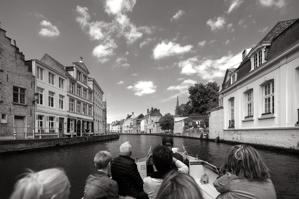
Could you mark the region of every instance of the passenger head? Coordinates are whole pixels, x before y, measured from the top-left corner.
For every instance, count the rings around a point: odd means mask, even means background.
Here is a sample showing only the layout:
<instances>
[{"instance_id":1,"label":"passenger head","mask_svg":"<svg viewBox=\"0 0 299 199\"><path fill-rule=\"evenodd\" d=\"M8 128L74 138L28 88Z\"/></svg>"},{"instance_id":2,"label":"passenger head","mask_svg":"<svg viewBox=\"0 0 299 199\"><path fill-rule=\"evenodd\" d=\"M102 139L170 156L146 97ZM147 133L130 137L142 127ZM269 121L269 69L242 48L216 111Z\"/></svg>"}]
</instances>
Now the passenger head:
<instances>
[{"instance_id":1,"label":"passenger head","mask_svg":"<svg viewBox=\"0 0 299 199\"><path fill-rule=\"evenodd\" d=\"M168 147L168 148L172 148L173 146L173 138L168 136L164 136L162 139L162 145Z\"/></svg>"},{"instance_id":2,"label":"passenger head","mask_svg":"<svg viewBox=\"0 0 299 199\"><path fill-rule=\"evenodd\" d=\"M155 147L153 151L153 163L156 168L161 175L164 175L168 173L172 168L172 151L168 148L165 146L160 146L162 145Z\"/></svg>"},{"instance_id":3,"label":"passenger head","mask_svg":"<svg viewBox=\"0 0 299 199\"><path fill-rule=\"evenodd\" d=\"M203 198L201 194L200 190L197 184L192 177L187 174L180 173L175 171L172 171L165 177L157 194L157 195L156 199L201 199Z\"/></svg>"},{"instance_id":4,"label":"passenger head","mask_svg":"<svg viewBox=\"0 0 299 199\"><path fill-rule=\"evenodd\" d=\"M100 151L95 155L94 159L94 162L96 169L104 169L108 168L108 166L112 159L111 153L107 151Z\"/></svg>"},{"instance_id":5,"label":"passenger head","mask_svg":"<svg viewBox=\"0 0 299 199\"><path fill-rule=\"evenodd\" d=\"M127 156L131 156L132 152L132 146L128 141L123 143L120 145L120 155Z\"/></svg>"},{"instance_id":6,"label":"passenger head","mask_svg":"<svg viewBox=\"0 0 299 199\"><path fill-rule=\"evenodd\" d=\"M9 199L68 199L70 191L70 183L64 171L60 169L54 168L50 168L52 169L47 169L36 172L30 171L22 178L18 181L15 185L14 191Z\"/></svg>"},{"instance_id":7,"label":"passenger head","mask_svg":"<svg viewBox=\"0 0 299 199\"><path fill-rule=\"evenodd\" d=\"M232 147L231 148L227 156L223 166L222 170L230 172L238 176L244 177L250 180L263 181L267 180L270 176L268 167L266 165L257 151L257 150L252 147L248 145L236 145Z\"/></svg>"}]
</instances>

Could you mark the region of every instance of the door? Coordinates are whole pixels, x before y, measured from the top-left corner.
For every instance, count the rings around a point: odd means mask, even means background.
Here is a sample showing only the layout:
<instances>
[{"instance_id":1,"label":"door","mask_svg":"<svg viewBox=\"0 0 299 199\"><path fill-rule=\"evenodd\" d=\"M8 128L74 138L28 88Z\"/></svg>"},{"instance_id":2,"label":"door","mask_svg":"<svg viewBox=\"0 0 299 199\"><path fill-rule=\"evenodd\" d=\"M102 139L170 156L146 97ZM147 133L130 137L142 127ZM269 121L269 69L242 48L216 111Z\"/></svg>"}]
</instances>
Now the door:
<instances>
[{"instance_id":1,"label":"door","mask_svg":"<svg viewBox=\"0 0 299 199\"><path fill-rule=\"evenodd\" d=\"M14 126L16 134L16 139L25 139L25 117L23 116L15 116L14 119Z\"/></svg>"},{"instance_id":2,"label":"door","mask_svg":"<svg viewBox=\"0 0 299 199\"><path fill-rule=\"evenodd\" d=\"M59 137L63 137L64 129L64 118L59 117Z\"/></svg>"}]
</instances>

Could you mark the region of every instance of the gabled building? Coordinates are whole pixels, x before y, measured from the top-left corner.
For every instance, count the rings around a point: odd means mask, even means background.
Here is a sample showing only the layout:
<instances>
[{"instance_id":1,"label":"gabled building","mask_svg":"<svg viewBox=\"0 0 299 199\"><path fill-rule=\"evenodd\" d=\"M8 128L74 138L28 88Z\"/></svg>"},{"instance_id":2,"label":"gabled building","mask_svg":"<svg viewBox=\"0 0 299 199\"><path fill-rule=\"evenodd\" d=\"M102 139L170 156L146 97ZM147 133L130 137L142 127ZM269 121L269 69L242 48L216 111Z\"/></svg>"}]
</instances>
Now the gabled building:
<instances>
[{"instance_id":1,"label":"gabled building","mask_svg":"<svg viewBox=\"0 0 299 199\"><path fill-rule=\"evenodd\" d=\"M0 27L0 139L20 139L33 138L34 120L34 112L33 108L34 100L34 78L32 74L32 70L30 63L26 63L24 54L20 51L16 44L15 40L12 42L10 38L6 36L6 31Z\"/></svg>"},{"instance_id":2,"label":"gabled building","mask_svg":"<svg viewBox=\"0 0 299 199\"><path fill-rule=\"evenodd\" d=\"M105 109L106 109L105 104L107 103L104 103L103 98L104 93L103 91L95 79L89 77L88 80L88 84L91 89L92 89L93 97L93 107L92 105L93 111L93 123L94 125L93 130L95 135L100 134L104 134L106 130L105 117L106 112Z\"/></svg>"},{"instance_id":3,"label":"gabled building","mask_svg":"<svg viewBox=\"0 0 299 199\"><path fill-rule=\"evenodd\" d=\"M154 108L152 107L151 109L147 109L147 113L144 118L145 119L144 124L144 129L145 133L150 133L148 134L155 133L159 133L161 132L161 128L159 124L159 121L162 116L160 109Z\"/></svg>"},{"instance_id":4,"label":"gabled building","mask_svg":"<svg viewBox=\"0 0 299 199\"><path fill-rule=\"evenodd\" d=\"M40 60L36 59L31 60L32 69L32 73L35 79L35 92L36 102L34 107L35 113L35 127L34 129L36 138L63 137L66 132L67 128L66 128L68 104L67 101L67 78L64 66L48 54L45 54Z\"/></svg>"},{"instance_id":5,"label":"gabled building","mask_svg":"<svg viewBox=\"0 0 299 199\"><path fill-rule=\"evenodd\" d=\"M224 131L222 139L259 144L298 148L299 132L298 123L299 125L299 19L294 19L279 22L266 34L264 38L260 41L249 51L243 51L243 59L239 67L234 70L227 71L222 85L222 89L220 95L223 99L224 121Z\"/></svg>"},{"instance_id":6,"label":"gabled building","mask_svg":"<svg viewBox=\"0 0 299 199\"><path fill-rule=\"evenodd\" d=\"M141 121L143 120L144 116L145 115L141 114L139 115L133 119L133 133L137 133L135 134L141 133Z\"/></svg>"},{"instance_id":7,"label":"gabled building","mask_svg":"<svg viewBox=\"0 0 299 199\"><path fill-rule=\"evenodd\" d=\"M134 112L131 113L133 114L128 114L126 118L123 123L122 132L125 133L133 133L133 121L135 117Z\"/></svg>"},{"instance_id":8,"label":"gabled building","mask_svg":"<svg viewBox=\"0 0 299 199\"><path fill-rule=\"evenodd\" d=\"M84 63L82 59L78 62L73 62L73 66L67 66L66 68L68 80L68 90L67 94L69 107L67 119L67 135L74 136L91 135L94 133L93 130L93 94L92 90L88 85L88 79L89 71L87 67Z\"/></svg>"}]
</instances>

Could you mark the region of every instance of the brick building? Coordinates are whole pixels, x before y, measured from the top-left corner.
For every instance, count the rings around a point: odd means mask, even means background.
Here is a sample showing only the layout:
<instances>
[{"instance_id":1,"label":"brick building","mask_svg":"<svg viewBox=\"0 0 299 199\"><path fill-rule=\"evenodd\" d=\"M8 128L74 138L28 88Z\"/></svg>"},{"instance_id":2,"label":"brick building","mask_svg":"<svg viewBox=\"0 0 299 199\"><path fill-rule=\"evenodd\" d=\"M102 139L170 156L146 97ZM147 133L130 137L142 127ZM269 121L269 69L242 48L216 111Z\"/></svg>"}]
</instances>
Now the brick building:
<instances>
[{"instance_id":1,"label":"brick building","mask_svg":"<svg viewBox=\"0 0 299 199\"><path fill-rule=\"evenodd\" d=\"M33 123L34 115L33 111L34 95L34 79L31 70L30 64L26 63L24 55L17 46L15 41L12 42L10 38L6 36L6 31L0 27L0 118L0 139L8 138L9 139L24 139L33 137Z\"/></svg>"}]
</instances>

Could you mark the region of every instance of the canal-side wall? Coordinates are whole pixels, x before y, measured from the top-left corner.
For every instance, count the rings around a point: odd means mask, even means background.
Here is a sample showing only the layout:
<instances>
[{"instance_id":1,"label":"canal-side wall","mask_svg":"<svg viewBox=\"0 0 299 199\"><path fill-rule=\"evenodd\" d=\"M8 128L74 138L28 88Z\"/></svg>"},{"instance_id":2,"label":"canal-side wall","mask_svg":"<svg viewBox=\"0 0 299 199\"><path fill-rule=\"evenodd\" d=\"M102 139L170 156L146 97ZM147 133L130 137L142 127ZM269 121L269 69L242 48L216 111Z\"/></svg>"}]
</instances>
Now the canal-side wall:
<instances>
[{"instance_id":1,"label":"canal-side wall","mask_svg":"<svg viewBox=\"0 0 299 199\"><path fill-rule=\"evenodd\" d=\"M101 142L118 139L120 135L113 134L108 135L92 136L81 137L67 138L57 138L47 139L17 140L1 140L0 143L0 153L11 152L30 150L53 147L57 147L71 145L87 143L96 142Z\"/></svg>"},{"instance_id":2,"label":"canal-side wall","mask_svg":"<svg viewBox=\"0 0 299 199\"><path fill-rule=\"evenodd\" d=\"M223 137L220 137L221 140L239 143L246 143L273 147L291 149L298 150L299 152L299 128L275 128L271 129L245 129L239 130L241 129L224 130L223 135Z\"/></svg>"}]
</instances>

